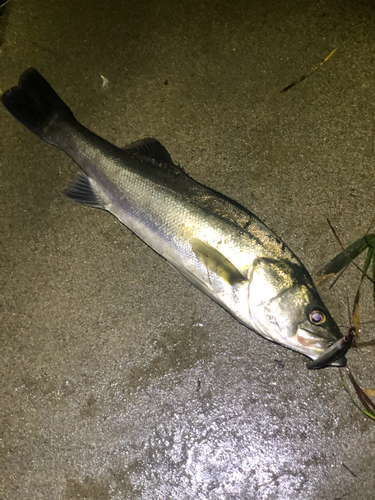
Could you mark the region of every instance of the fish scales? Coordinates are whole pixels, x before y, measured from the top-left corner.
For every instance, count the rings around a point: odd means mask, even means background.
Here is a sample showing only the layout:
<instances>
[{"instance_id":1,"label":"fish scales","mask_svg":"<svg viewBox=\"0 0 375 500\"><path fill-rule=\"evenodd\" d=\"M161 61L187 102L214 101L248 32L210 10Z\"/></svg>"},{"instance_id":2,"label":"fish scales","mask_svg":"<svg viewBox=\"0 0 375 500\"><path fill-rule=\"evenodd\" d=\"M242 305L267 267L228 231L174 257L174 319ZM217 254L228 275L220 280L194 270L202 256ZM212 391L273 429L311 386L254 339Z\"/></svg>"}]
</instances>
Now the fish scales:
<instances>
[{"instance_id":1,"label":"fish scales","mask_svg":"<svg viewBox=\"0 0 375 500\"><path fill-rule=\"evenodd\" d=\"M242 267L257 255L281 257L294 262L299 262L295 256L258 218L227 200L221 195L190 178L178 167L161 163L155 164L145 156L135 155L114 146L88 131L76 126L66 132L66 137L62 139L61 132L59 139L76 162L80 164L87 174L101 186L107 186L102 196L109 201L105 208L116 215L122 222L164 257L170 256L172 249L157 245L156 241L164 241L174 245L179 257L181 249L186 247L185 242L187 232L193 237L210 239L211 243L220 247L224 255L236 256L241 255L247 262L241 262L241 257L237 264Z\"/></svg>"},{"instance_id":2,"label":"fish scales","mask_svg":"<svg viewBox=\"0 0 375 500\"><path fill-rule=\"evenodd\" d=\"M347 363L344 356L346 348L332 349L332 345L341 341L342 337L338 327L321 299L307 270L285 243L256 216L236 202L218 192L195 181L173 162L167 150L155 139L147 138L120 149L78 123L71 111L42 76L32 67L21 76L18 86L10 89L2 97L3 104L14 117L45 142L57 146L71 157L84 171L66 193L68 197L82 204L107 210L168 261L191 282L227 310L242 323L264 337L316 360L324 357L324 366L343 366ZM334 354L323 357L327 348Z\"/></svg>"}]
</instances>

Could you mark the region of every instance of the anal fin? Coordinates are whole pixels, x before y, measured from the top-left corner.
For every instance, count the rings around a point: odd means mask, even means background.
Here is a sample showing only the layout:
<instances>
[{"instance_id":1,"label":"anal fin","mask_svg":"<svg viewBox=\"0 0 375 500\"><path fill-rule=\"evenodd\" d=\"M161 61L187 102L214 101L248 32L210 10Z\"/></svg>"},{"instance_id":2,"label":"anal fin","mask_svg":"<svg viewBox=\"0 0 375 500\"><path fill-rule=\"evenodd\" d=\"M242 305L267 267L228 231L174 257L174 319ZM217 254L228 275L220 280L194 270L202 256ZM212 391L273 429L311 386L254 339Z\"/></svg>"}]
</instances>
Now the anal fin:
<instances>
[{"instance_id":1,"label":"anal fin","mask_svg":"<svg viewBox=\"0 0 375 500\"><path fill-rule=\"evenodd\" d=\"M67 197L81 204L95 208L106 209L105 203L96 190L92 182L89 177L85 174L80 172L71 187L65 190L64 193Z\"/></svg>"}]
</instances>

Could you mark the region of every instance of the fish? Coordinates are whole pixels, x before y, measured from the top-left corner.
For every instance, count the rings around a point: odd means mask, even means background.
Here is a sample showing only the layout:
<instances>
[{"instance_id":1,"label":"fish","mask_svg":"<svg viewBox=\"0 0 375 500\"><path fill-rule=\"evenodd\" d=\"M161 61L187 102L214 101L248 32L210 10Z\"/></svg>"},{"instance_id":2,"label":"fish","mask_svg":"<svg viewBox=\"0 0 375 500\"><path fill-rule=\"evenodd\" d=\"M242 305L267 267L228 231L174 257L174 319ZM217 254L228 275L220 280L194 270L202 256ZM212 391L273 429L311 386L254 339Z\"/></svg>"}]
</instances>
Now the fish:
<instances>
[{"instance_id":1,"label":"fish","mask_svg":"<svg viewBox=\"0 0 375 500\"><path fill-rule=\"evenodd\" d=\"M29 68L20 77L18 85L5 92L2 97L2 104L20 123L45 142L61 149L82 169L72 186L65 191L67 197L83 205L108 211L169 263L195 286L221 306L245 326L265 338L310 358L310 369L346 365L345 354L350 345L344 338L321 298L308 271L299 259L280 238L255 215L235 201L191 178L182 167L174 163L167 149L156 138L145 138L123 147L118 147L97 135L78 122L70 109L40 73L35 68Z\"/></svg>"}]
</instances>

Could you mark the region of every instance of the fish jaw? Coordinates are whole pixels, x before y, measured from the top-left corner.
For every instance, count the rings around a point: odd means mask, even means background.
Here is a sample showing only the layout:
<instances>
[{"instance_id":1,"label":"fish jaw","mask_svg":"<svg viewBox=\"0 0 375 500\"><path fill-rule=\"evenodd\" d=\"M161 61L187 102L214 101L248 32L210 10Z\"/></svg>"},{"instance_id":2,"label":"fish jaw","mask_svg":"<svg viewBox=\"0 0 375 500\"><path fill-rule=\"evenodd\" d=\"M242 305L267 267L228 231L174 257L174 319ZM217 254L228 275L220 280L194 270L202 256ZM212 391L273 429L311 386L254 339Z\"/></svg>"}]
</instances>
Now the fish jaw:
<instances>
[{"instance_id":1,"label":"fish jaw","mask_svg":"<svg viewBox=\"0 0 375 500\"><path fill-rule=\"evenodd\" d=\"M331 340L325 339L316 335L312 331L305 328L298 328L297 334L289 339L289 347L307 356L313 360L317 359L324 351L332 345L333 339Z\"/></svg>"},{"instance_id":2,"label":"fish jaw","mask_svg":"<svg viewBox=\"0 0 375 500\"><path fill-rule=\"evenodd\" d=\"M257 332L269 339L315 360L328 348L342 337L340 330L324 305L308 273L303 265L285 260L270 259L261 257L255 260L249 272L249 308L253 323ZM318 319L317 324L313 323Z\"/></svg>"}]
</instances>

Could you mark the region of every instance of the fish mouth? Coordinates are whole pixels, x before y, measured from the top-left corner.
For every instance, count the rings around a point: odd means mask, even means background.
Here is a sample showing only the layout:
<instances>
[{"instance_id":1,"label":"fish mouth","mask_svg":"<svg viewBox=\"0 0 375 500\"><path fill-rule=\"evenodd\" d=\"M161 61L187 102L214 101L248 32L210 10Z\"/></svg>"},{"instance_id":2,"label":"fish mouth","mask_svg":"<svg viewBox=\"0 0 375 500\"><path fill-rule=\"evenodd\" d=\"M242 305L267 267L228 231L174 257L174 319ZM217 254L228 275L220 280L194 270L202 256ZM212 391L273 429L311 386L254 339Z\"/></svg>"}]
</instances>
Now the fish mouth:
<instances>
[{"instance_id":1,"label":"fish mouth","mask_svg":"<svg viewBox=\"0 0 375 500\"><path fill-rule=\"evenodd\" d=\"M329 347L329 341L326 340L314 334L310 331L306 329L302 329L300 328L297 333L296 340L299 346L305 349L309 349L313 350L317 355L324 351L325 348Z\"/></svg>"},{"instance_id":2,"label":"fish mouth","mask_svg":"<svg viewBox=\"0 0 375 500\"><path fill-rule=\"evenodd\" d=\"M346 362L345 354L351 346L355 333L355 329L351 328L346 336L344 336L335 341L330 341L314 334L310 331L306 329L300 328L295 338L295 341L301 352L313 359L306 365L309 370L319 369L330 366L337 367L341 367L346 366Z\"/></svg>"},{"instance_id":3,"label":"fish mouth","mask_svg":"<svg viewBox=\"0 0 375 500\"><path fill-rule=\"evenodd\" d=\"M345 355L348 350L351 346L354 336L355 330L351 328L347 335L338 340L328 347L319 357L305 365L310 370L323 368L329 366L334 366L341 367L346 366L346 360Z\"/></svg>"}]
</instances>

